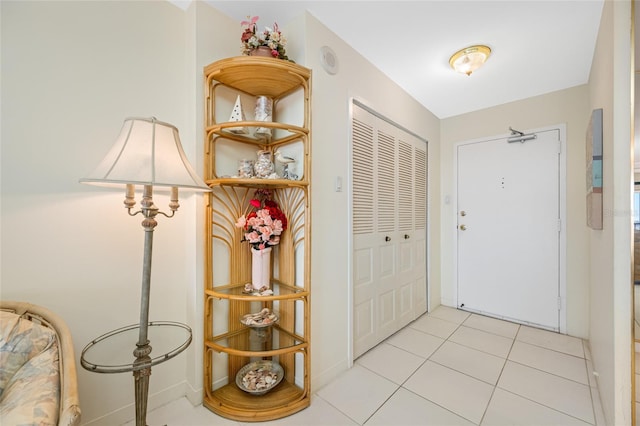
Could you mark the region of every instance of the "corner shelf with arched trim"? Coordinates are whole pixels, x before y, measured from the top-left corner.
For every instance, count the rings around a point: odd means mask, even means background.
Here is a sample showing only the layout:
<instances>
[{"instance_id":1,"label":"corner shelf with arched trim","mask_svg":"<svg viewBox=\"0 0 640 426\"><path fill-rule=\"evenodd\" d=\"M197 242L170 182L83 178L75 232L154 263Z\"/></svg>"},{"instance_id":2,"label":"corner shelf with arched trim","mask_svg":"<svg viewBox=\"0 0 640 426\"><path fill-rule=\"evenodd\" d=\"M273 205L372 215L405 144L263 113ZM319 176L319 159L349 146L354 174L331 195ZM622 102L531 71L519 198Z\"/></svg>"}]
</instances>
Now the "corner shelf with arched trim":
<instances>
[{"instance_id":1,"label":"corner shelf with arched trim","mask_svg":"<svg viewBox=\"0 0 640 426\"><path fill-rule=\"evenodd\" d=\"M243 56L217 61L205 67L205 181L212 189L206 200L204 319L204 388L203 405L219 415L238 421L269 421L290 415L309 406L311 398L310 375L310 308L311 286L310 280L311 220L310 208L311 174L311 135L310 126L311 70L291 62L270 58ZM268 189L287 218L289 226L283 233L279 244L273 247L270 284L273 294L263 296L244 292L244 286L251 278L251 256L247 243L241 243L243 231L235 226L238 217L246 213L257 189ZM296 158L298 178L284 179L285 174L274 179L242 178L235 175L237 162L259 150L274 152L279 149ZM247 393L236 383L236 376L248 363L270 360L283 367L284 377L272 390L258 396ZM227 121L235 98L246 104L261 96L273 98L273 122L262 122L250 118L237 121ZM260 329L241 324L240 318L265 308L278 315L278 321ZM256 136L258 127L269 129L270 137ZM233 127L248 129L242 134L232 132Z\"/></svg>"}]
</instances>

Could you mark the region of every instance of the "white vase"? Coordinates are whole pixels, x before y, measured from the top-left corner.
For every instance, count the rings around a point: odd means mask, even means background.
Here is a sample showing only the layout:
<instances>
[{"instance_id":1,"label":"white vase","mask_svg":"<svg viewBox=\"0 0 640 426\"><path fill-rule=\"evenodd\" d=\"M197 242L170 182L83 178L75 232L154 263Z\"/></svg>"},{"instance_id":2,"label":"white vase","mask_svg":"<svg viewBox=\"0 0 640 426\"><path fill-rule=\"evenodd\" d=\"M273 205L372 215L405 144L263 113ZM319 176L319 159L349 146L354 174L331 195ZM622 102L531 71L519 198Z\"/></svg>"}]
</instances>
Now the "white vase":
<instances>
[{"instance_id":1,"label":"white vase","mask_svg":"<svg viewBox=\"0 0 640 426\"><path fill-rule=\"evenodd\" d=\"M264 287L270 288L270 260L272 248L269 247L262 250L257 250L251 247L252 259L252 286L256 291Z\"/></svg>"}]
</instances>

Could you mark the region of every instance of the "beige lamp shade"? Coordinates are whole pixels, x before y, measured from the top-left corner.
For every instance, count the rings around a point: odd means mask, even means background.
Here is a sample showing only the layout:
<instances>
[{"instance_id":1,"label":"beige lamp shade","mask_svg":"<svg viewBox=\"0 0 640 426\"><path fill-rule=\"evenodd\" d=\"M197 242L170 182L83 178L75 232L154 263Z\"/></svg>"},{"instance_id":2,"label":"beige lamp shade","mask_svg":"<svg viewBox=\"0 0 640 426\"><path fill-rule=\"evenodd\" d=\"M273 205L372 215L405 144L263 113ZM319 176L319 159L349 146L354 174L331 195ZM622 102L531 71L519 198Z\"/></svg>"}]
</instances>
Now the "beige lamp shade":
<instances>
[{"instance_id":1,"label":"beige lamp shade","mask_svg":"<svg viewBox=\"0 0 640 426\"><path fill-rule=\"evenodd\" d=\"M209 187L205 183L195 172L188 161L180 142L178 129L170 124L159 121L154 117L149 118L129 118L125 119L122 129L116 141L103 160L90 175L80 180L81 183L113 185L124 185L128 184L141 185L151 185L155 187L178 187L201 191L210 191Z\"/></svg>"},{"instance_id":2,"label":"beige lamp shade","mask_svg":"<svg viewBox=\"0 0 640 426\"><path fill-rule=\"evenodd\" d=\"M473 45L475 46L470 46L459 51L452 55L449 61L452 68L458 72L468 75L475 71L483 65L489 57L491 53L491 49L487 46L481 45Z\"/></svg>"}]
</instances>

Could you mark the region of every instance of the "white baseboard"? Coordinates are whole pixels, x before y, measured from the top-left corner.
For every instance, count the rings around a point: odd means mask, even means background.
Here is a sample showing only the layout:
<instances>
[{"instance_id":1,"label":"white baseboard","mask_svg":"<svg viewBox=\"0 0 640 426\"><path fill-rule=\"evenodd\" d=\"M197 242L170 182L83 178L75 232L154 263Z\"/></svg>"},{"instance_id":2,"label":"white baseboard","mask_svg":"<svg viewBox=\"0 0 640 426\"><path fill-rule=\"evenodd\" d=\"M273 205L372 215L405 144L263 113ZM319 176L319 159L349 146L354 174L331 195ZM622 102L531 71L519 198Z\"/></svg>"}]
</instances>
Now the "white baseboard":
<instances>
[{"instance_id":1,"label":"white baseboard","mask_svg":"<svg viewBox=\"0 0 640 426\"><path fill-rule=\"evenodd\" d=\"M191 385L191 384L187 382L186 385L186 391L185 395L188 400L193 406L197 406L202 404L203 398L203 390L202 388L198 390L194 389Z\"/></svg>"},{"instance_id":2,"label":"white baseboard","mask_svg":"<svg viewBox=\"0 0 640 426\"><path fill-rule=\"evenodd\" d=\"M311 383L311 389L312 393L316 393L320 389L334 380L340 375L349 369L348 360L345 358L333 366L326 369L323 372L312 374Z\"/></svg>"},{"instance_id":3,"label":"white baseboard","mask_svg":"<svg viewBox=\"0 0 640 426\"><path fill-rule=\"evenodd\" d=\"M148 412L175 400L185 396L191 401L189 389L192 389L185 380L161 391L149 395L148 402ZM83 423L83 425L98 426L106 426L121 425L135 420L135 404L133 400L132 403L120 408L100 417ZM197 400L197 396L194 396L197 391L193 391L192 397ZM196 405L201 403L201 396L200 399Z\"/></svg>"},{"instance_id":4,"label":"white baseboard","mask_svg":"<svg viewBox=\"0 0 640 426\"><path fill-rule=\"evenodd\" d=\"M441 298L441 303L432 307L432 310L436 308L441 305L454 308L457 308L456 303L457 302L453 299L445 298Z\"/></svg>"}]
</instances>

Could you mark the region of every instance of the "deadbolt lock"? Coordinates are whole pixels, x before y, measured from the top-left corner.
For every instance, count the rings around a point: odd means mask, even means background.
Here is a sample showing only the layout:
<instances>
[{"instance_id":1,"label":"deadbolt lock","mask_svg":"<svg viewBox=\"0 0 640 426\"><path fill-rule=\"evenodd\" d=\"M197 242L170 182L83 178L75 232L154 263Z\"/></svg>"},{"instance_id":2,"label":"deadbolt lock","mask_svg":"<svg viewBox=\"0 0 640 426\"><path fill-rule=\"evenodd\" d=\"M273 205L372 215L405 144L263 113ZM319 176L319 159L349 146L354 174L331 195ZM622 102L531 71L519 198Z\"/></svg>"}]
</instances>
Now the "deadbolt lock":
<instances>
[{"instance_id":1,"label":"deadbolt lock","mask_svg":"<svg viewBox=\"0 0 640 426\"><path fill-rule=\"evenodd\" d=\"M465 231L467 229L466 225L463 224L459 226L459 229L463 231Z\"/></svg>"},{"instance_id":2,"label":"deadbolt lock","mask_svg":"<svg viewBox=\"0 0 640 426\"><path fill-rule=\"evenodd\" d=\"M464 217L465 215L466 217L466 211L462 211L461 210L460 215Z\"/></svg>"}]
</instances>

